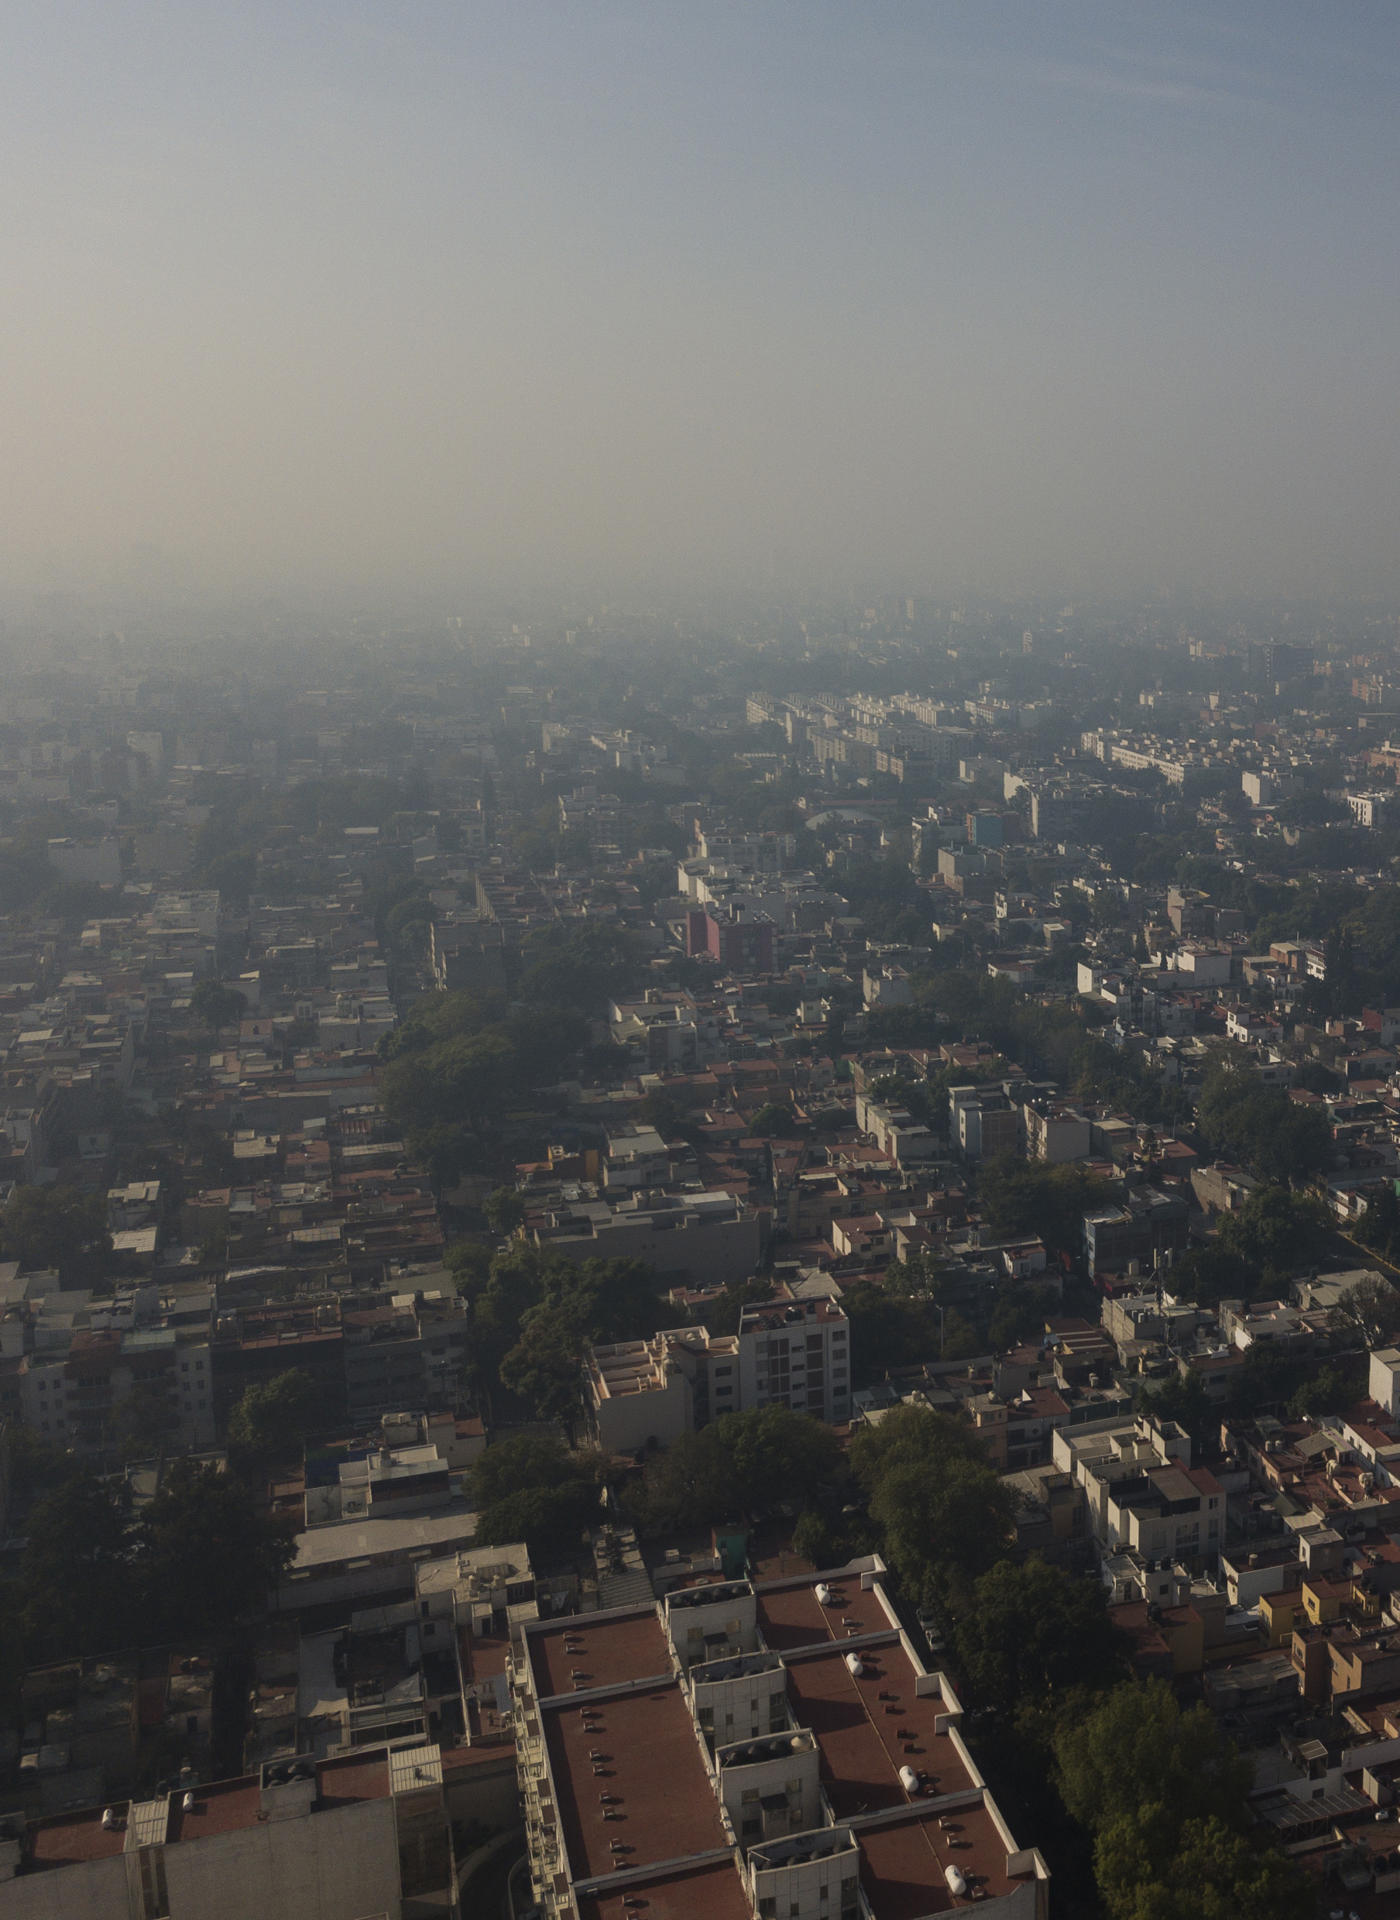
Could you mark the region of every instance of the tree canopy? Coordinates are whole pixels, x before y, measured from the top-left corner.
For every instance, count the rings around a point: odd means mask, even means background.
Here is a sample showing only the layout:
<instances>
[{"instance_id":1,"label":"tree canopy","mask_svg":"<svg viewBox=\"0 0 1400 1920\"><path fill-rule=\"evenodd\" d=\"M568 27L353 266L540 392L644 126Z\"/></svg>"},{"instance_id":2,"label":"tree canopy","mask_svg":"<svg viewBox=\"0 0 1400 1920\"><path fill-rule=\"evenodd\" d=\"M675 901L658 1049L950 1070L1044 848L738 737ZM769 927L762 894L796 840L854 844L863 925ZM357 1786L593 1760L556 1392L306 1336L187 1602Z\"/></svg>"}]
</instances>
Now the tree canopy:
<instances>
[{"instance_id":1,"label":"tree canopy","mask_svg":"<svg viewBox=\"0 0 1400 1920\"><path fill-rule=\"evenodd\" d=\"M1247 1806L1252 1772L1202 1703L1183 1708L1164 1681L1123 1682L1080 1717L1065 1717L1054 1735L1056 1781L1066 1810L1093 1836L1095 1872L1111 1920L1221 1920L1243 1914L1254 1920L1301 1920L1314 1910L1312 1894L1296 1867L1257 1839Z\"/></svg>"},{"instance_id":2,"label":"tree canopy","mask_svg":"<svg viewBox=\"0 0 1400 1920\"><path fill-rule=\"evenodd\" d=\"M903 1405L890 1411L877 1427L861 1427L850 1445L850 1465L866 1493L869 1517L881 1536L885 1557L914 1591L930 1598L945 1595L951 1586L985 1573L1004 1552L1014 1516L1013 1497L987 1461L982 1444L970 1427L932 1410Z\"/></svg>"},{"instance_id":3,"label":"tree canopy","mask_svg":"<svg viewBox=\"0 0 1400 1920\"><path fill-rule=\"evenodd\" d=\"M64 1286L97 1284L111 1246L103 1200L64 1183L46 1186L16 1185L0 1218L0 1257L18 1261L23 1269L56 1269Z\"/></svg>"},{"instance_id":4,"label":"tree canopy","mask_svg":"<svg viewBox=\"0 0 1400 1920\"><path fill-rule=\"evenodd\" d=\"M128 1510L124 1487L75 1470L36 1501L29 1516L18 1582L22 1624L30 1656L36 1660L89 1655L132 1644L225 1629L261 1607L295 1551L290 1532L261 1514L241 1481L216 1467L181 1458L168 1469L155 1496L135 1519Z\"/></svg>"},{"instance_id":5,"label":"tree canopy","mask_svg":"<svg viewBox=\"0 0 1400 1920\"><path fill-rule=\"evenodd\" d=\"M1002 1559L974 1582L969 1601L958 1609L956 1639L960 1670L976 1700L1006 1713L1037 1706L1075 1686L1097 1688L1117 1676L1122 1665L1108 1618L1105 1590L1097 1579L1073 1576L1035 1556L1021 1564Z\"/></svg>"},{"instance_id":6,"label":"tree canopy","mask_svg":"<svg viewBox=\"0 0 1400 1920\"><path fill-rule=\"evenodd\" d=\"M320 1411L320 1397L312 1378L302 1369L289 1369L247 1388L230 1413L228 1439L231 1454L259 1466L294 1456L302 1449Z\"/></svg>"},{"instance_id":7,"label":"tree canopy","mask_svg":"<svg viewBox=\"0 0 1400 1920\"><path fill-rule=\"evenodd\" d=\"M697 1431L685 1433L647 1464L636 1502L643 1524L657 1530L699 1526L759 1513L781 1503L818 1506L829 1499L841 1473L841 1450L831 1429L809 1416L773 1406L749 1412L726 1414Z\"/></svg>"},{"instance_id":8,"label":"tree canopy","mask_svg":"<svg viewBox=\"0 0 1400 1920\"><path fill-rule=\"evenodd\" d=\"M1284 1183L1307 1180L1329 1166L1332 1156L1332 1144L1327 1120L1315 1107L1299 1106L1280 1088L1265 1085L1252 1065L1221 1055L1206 1074L1197 1103L1197 1127L1205 1144L1212 1150L1246 1166L1266 1181Z\"/></svg>"},{"instance_id":9,"label":"tree canopy","mask_svg":"<svg viewBox=\"0 0 1400 1920\"><path fill-rule=\"evenodd\" d=\"M536 1435L519 1435L491 1446L472 1469L472 1491L479 1510L477 1541L484 1545L507 1545L523 1539L535 1560L550 1561L577 1550L584 1531L599 1520L599 1465L597 1457L570 1451L556 1440Z\"/></svg>"},{"instance_id":10,"label":"tree canopy","mask_svg":"<svg viewBox=\"0 0 1400 1920\"><path fill-rule=\"evenodd\" d=\"M239 1022L247 1007L246 996L238 989L228 986L213 978L199 980L191 992L190 1005L192 1013L213 1031Z\"/></svg>"}]
</instances>

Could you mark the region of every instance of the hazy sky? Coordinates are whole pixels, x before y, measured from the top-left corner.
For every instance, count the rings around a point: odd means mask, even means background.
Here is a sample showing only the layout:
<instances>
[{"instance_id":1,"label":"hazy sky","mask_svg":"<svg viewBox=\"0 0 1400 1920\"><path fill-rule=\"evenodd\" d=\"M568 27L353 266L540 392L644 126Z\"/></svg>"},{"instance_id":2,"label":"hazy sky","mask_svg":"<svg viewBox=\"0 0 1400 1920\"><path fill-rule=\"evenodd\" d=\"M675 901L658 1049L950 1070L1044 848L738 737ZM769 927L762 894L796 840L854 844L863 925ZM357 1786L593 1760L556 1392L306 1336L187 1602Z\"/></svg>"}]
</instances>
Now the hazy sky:
<instances>
[{"instance_id":1,"label":"hazy sky","mask_svg":"<svg viewBox=\"0 0 1400 1920\"><path fill-rule=\"evenodd\" d=\"M445 0L47 1L9 11L0 45L0 166L5 184L0 407L0 587L174 573L213 586L659 580L886 580L889 585L1400 593L1400 114L1400 8L1395 1L959 0L678 0Z\"/></svg>"}]
</instances>

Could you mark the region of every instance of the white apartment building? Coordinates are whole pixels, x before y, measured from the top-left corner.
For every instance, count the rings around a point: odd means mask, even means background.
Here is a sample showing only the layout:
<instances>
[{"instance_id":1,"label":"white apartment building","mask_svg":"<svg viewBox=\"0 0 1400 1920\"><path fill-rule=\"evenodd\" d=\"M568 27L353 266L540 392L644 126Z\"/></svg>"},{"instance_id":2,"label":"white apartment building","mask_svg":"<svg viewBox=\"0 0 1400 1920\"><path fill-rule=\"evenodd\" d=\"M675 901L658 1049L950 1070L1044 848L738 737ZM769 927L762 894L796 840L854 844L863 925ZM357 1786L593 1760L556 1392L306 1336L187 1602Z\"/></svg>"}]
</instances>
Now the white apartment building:
<instances>
[{"instance_id":1,"label":"white apartment building","mask_svg":"<svg viewBox=\"0 0 1400 1920\"><path fill-rule=\"evenodd\" d=\"M723 1414L779 1404L834 1424L850 1417L850 1325L844 1311L833 1300L783 1298L744 1310L738 1335L712 1337L704 1327L669 1328L647 1339L594 1346L585 1355L585 1386L590 1426L604 1452L633 1453L651 1444L663 1445Z\"/></svg>"}]
</instances>

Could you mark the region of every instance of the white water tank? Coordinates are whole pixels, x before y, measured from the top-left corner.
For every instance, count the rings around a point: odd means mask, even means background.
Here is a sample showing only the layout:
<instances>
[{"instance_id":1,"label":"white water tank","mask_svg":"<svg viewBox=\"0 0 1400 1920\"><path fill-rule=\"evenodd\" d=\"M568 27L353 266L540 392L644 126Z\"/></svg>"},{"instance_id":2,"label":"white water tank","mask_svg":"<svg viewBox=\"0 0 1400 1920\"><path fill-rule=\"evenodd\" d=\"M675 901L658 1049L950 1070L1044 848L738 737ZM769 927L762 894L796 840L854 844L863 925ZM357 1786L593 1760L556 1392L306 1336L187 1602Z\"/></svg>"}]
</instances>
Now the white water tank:
<instances>
[{"instance_id":1,"label":"white water tank","mask_svg":"<svg viewBox=\"0 0 1400 1920\"><path fill-rule=\"evenodd\" d=\"M814 1590L818 1604L824 1607L829 1606L832 1600L831 1589L825 1582L817 1584Z\"/></svg>"},{"instance_id":2,"label":"white water tank","mask_svg":"<svg viewBox=\"0 0 1400 1920\"><path fill-rule=\"evenodd\" d=\"M901 1784L909 1794L915 1794L919 1789L919 1777L916 1771L908 1764L900 1766L899 1777Z\"/></svg>"},{"instance_id":3,"label":"white water tank","mask_svg":"<svg viewBox=\"0 0 1400 1920\"><path fill-rule=\"evenodd\" d=\"M955 1896L961 1896L966 1893L967 1885L964 1875L955 1865L949 1864L944 1871L944 1877L950 1892Z\"/></svg>"},{"instance_id":4,"label":"white water tank","mask_svg":"<svg viewBox=\"0 0 1400 1920\"><path fill-rule=\"evenodd\" d=\"M858 1677L862 1675L864 1671L863 1664L858 1653L848 1653L845 1657L845 1662L851 1674Z\"/></svg>"}]
</instances>

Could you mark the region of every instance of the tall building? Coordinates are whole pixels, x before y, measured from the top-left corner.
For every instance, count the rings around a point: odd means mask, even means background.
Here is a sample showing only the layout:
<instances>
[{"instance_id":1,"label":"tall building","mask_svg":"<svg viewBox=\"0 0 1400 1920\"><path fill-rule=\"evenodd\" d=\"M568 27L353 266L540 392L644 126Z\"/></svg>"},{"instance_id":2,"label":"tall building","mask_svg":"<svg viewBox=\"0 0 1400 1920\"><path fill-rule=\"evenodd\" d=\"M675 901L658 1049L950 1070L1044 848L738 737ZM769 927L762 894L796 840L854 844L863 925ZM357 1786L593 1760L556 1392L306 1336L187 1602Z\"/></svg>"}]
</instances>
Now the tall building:
<instances>
[{"instance_id":1,"label":"tall building","mask_svg":"<svg viewBox=\"0 0 1400 1920\"><path fill-rule=\"evenodd\" d=\"M587 1351L585 1382L591 1428L600 1446L608 1453L636 1452L651 1444L663 1445L723 1414L781 1405L835 1424L850 1418L850 1323L843 1309L831 1299L781 1299L744 1308L737 1335L713 1336L702 1326L665 1330L649 1338L596 1346Z\"/></svg>"},{"instance_id":2,"label":"tall building","mask_svg":"<svg viewBox=\"0 0 1400 1920\"><path fill-rule=\"evenodd\" d=\"M526 1625L513 1644L510 1673L533 1894L546 1920L893 1920L972 1906L1001 1920L1046 1920L1049 1875L1038 1849L1019 1847L960 1736L961 1707L946 1675L926 1671L883 1592L883 1564L873 1556L813 1579L713 1581L672 1589L663 1602Z\"/></svg>"},{"instance_id":3,"label":"tall building","mask_svg":"<svg viewBox=\"0 0 1400 1920\"><path fill-rule=\"evenodd\" d=\"M773 972L775 951L775 924L767 915L745 914L742 908L712 905L689 911L686 923L686 951L689 956L708 955L730 971L766 974Z\"/></svg>"},{"instance_id":4,"label":"tall building","mask_svg":"<svg viewBox=\"0 0 1400 1920\"><path fill-rule=\"evenodd\" d=\"M10 1920L103 1920L114 1915L143 1920L301 1920L314 1913L318 1920L393 1920L458 1913L455 1863L443 1788L442 1757L436 1744L359 1749L338 1757L270 1763L249 1777L189 1786L144 1802L123 1802L40 1818L10 1837L0 1832L0 1908Z\"/></svg>"}]
</instances>

